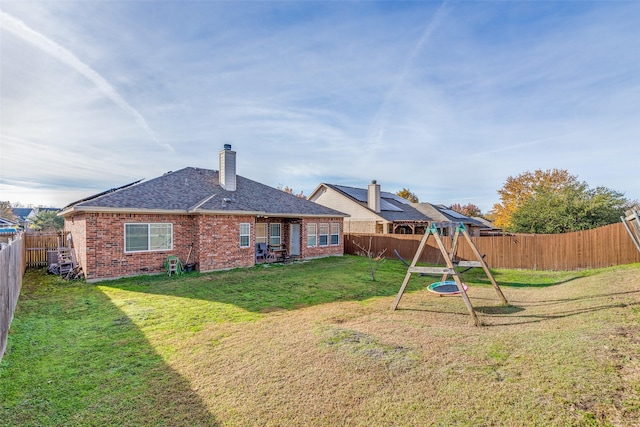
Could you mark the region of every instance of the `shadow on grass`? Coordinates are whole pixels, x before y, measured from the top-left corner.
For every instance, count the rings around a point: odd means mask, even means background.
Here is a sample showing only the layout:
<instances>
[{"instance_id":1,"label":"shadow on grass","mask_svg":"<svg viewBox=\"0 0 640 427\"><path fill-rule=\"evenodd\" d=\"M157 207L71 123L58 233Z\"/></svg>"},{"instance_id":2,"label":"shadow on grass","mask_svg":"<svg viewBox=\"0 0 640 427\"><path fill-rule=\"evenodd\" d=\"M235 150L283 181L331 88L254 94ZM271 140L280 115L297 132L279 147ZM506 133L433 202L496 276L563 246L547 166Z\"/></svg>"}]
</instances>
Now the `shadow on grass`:
<instances>
[{"instance_id":1,"label":"shadow on grass","mask_svg":"<svg viewBox=\"0 0 640 427\"><path fill-rule=\"evenodd\" d=\"M511 300L505 305L499 304L498 299L483 297L470 297L471 301L475 311L489 316L514 319L507 323L502 322L498 325L485 324L485 326L500 326L533 323L569 317L617 308L623 308L636 306L640 303L617 303L593 305L579 308L569 308L565 310L540 314L530 314L533 308L559 306L579 302L600 300L609 301L618 297L640 294L640 290L634 291L611 292L578 296L571 298L548 299L539 301L527 301ZM434 313L451 313L450 308L435 309L398 307L398 310L415 311ZM497 305L477 305L478 301L494 301ZM457 295L452 295L445 298L459 298L461 307L465 307L461 297Z\"/></svg>"},{"instance_id":2,"label":"shadow on grass","mask_svg":"<svg viewBox=\"0 0 640 427\"><path fill-rule=\"evenodd\" d=\"M513 317L513 321L506 323L502 323L498 325L485 325L488 326L504 326L537 323L552 320L566 318L591 313L619 308L631 307L640 305L640 303L619 303L615 304L609 304L562 311L554 313L542 314L518 315ZM486 313L496 315L500 313ZM477 307L475 311L480 311Z\"/></svg>"},{"instance_id":3,"label":"shadow on grass","mask_svg":"<svg viewBox=\"0 0 640 427\"><path fill-rule=\"evenodd\" d=\"M220 425L184 377L168 366L147 340L144 335L98 288L81 283L69 283L48 275L42 271L28 270L23 283L23 288L11 329L7 351L0 365L0 388L2 420L3 425L82 425L125 426L129 425L214 426Z\"/></svg>"},{"instance_id":4,"label":"shadow on grass","mask_svg":"<svg viewBox=\"0 0 640 427\"><path fill-rule=\"evenodd\" d=\"M474 307L476 311L485 314L495 316L507 316L516 314L522 312L531 311L532 308L558 306L576 302L604 300L609 301L617 297L640 294L640 291L624 291L622 292L612 292L589 295L578 296L573 298L567 298L551 299L531 302L521 301L511 301L509 305L499 306L482 306ZM523 314L512 317L517 321L508 323L514 326L514 324L537 323L543 321L563 318L610 309L632 307L640 304L635 302L630 303L620 302L619 303L603 304L577 308L572 308L556 312L540 314Z\"/></svg>"},{"instance_id":5,"label":"shadow on grass","mask_svg":"<svg viewBox=\"0 0 640 427\"><path fill-rule=\"evenodd\" d=\"M298 308L339 301L362 301L370 298L396 296L407 271L400 261L388 259L377 267L375 282L369 278L369 265L364 257L346 255L342 257L333 257L286 265L278 264L259 265L252 268L246 268L202 274L196 273L169 277L165 276L142 276L96 283L99 285L129 291L196 299L230 304L251 312L260 313L281 310L294 310ZM500 286L525 287L546 287L560 284L579 278L580 274L563 275L559 277L542 272L526 272L519 275L525 279L502 282L499 271L496 278ZM405 292L409 293L424 289L441 277L413 275ZM492 285L481 269L475 269L461 276L471 285ZM508 274L501 278L508 279Z\"/></svg>"},{"instance_id":6,"label":"shadow on grass","mask_svg":"<svg viewBox=\"0 0 640 427\"><path fill-rule=\"evenodd\" d=\"M509 305L484 306L474 307L475 311L478 312L489 315L510 315L522 312L522 311L526 310L525 308L513 305L507 304Z\"/></svg>"},{"instance_id":7,"label":"shadow on grass","mask_svg":"<svg viewBox=\"0 0 640 427\"><path fill-rule=\"evenodd\" d=\"M278 264L260 265L254 267L202 274L198 273L172 277L162 276L143 276L97 283L101 286L129 291L196 299L234 305L250 312L261 313L279 310L293 310L309 306L340 301L361 301L372 298L394 296L398 291L406 270L399 262L384 262L377 271L375 281L370 280L367 263L362 257L346 256L319 259L285 265ZM408 291L413 291L424 288L425 282L415 281Z\"/></svg>"},{"instance_id":8,"label":"shadow on grass","mask_svg":"<svg viewBox=\"0 0 640 427\"><path fill-rule=\"evenodd\" d=\"M537 282L534 273L530 273L533 277L526 281L511 281L502 277L501 273L498 272L492 273L498 285L502 287L521 288L543 288L555 286L563 284L585 277L577 274L576 275L560 279L551 279L547 277L539 277ZM475 284L491 286L491 281L484 274L480 277L477 273L472 276L462 276L462 281Z\"/></svg>"}]
</instances>

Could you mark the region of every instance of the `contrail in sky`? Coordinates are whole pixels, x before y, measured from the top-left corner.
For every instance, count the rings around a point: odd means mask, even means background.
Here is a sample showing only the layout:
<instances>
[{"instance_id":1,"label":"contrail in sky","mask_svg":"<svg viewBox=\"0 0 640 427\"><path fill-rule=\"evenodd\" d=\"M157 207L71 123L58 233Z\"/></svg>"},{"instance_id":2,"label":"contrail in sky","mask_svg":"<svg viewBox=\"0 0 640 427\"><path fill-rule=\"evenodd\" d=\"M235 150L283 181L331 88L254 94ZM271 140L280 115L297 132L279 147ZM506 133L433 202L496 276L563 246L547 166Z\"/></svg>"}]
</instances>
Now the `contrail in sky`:
<instances>
[{"instance_id":1,"label":"contrail in sky","mask_svg":"<svg viewBox=\"0 0 640 427\"><path fill-rule=\"evenodd\" d=\"M446 10L447 0L445 0L440 6L431 20L426 27L422 35L412 50L399 76L385 98L372 122L372 144L378 146L382 141L385 125L383 116L391 99L393 99L404 82L409 70L412 66L423 47L446 14Z\"/></svg>"},{"instance_id":2,"label":"contrail in sky","mask_svg":"<svg viewBox=\"0 0 640 427\"><path fill-rule=\"evenodd\" d=\"M0 12L0 27L12 33L25 41L30 43L64 63L85 77L94 84L107 97L123 110L133 116L136 122L152 139L157 144L173 152L176 151L168 144L159 142L150 128L144 117L133 107L98 73L86 64L71 52L52 40L28 27L25 23L4 12Z\"/></svg>"}]
</instances>

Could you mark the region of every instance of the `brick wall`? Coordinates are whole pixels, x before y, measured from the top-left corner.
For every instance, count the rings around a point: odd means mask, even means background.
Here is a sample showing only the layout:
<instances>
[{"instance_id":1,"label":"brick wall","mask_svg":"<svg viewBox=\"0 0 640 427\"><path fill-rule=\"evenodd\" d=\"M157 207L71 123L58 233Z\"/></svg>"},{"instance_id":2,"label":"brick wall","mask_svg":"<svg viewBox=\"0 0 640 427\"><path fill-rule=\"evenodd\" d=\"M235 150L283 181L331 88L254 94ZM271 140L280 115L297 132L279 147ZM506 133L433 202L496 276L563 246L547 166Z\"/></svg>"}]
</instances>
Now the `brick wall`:
<instances>
[{"instance_id":1,"label":"brick wall","mask_svg":"<svg viewBox=\"0 0 640 427\"><path fill-rule=\"evenodd\" d=\"M255 216L221 215L178 215L156 214L90 213L79 212L65 219L65 230L71 233L78 260L82 267L88 281L165 272L164 262L169 255L176 256L184 263L189 262L197 263L197 269L201 272L251 266L255 264ZM282 224L282 243L289 244L289 223L294 222L301 223L301 258L312 258L331 255L340 255L344 254L343 231L343 219L335 218L294 220L278 218L269 218L268 223L278 222ZM173 249L164 251L125 253L124 231L126 223L173 223ZM340 223L340 245L308 248L306 244L306 226L308 222L318 223ZM249 223L251 230L250 244L248 248L240 248L240 223Z\"/></svg>"},{"instance_id":2,"label":"brick wall","mask_svg":"<svg viewBox=\"0 0 640 427\"><path fill-rule=\"evenodd\" d=\"M238 216L224 215L208 216L202 215L197 218L199 241L199 271L206 271L253 266L255 261L255 251L253 242L255 241L255 218L251 216ZM251 223L251 231L250 246L246 248L240 248L240 223Z\"/></svg>"},{"instance_id":3,"label":"brick wall","mask_svg":"<svg viewBox=\"0 0 640 427\"><path fill-rule=\"evenodd\" d=\"M314 258L331 255L344 255L343 224L343 218L339 217L337 218L311 218L303 219L301 230L301 238L302 242L301 247L301 254L302 258ZM323 223L324 224L339 223L339 244L334 246L331 245L327 246L323 246L307 247L307 225L311 223L317 224L319 229L319 224ZM331 238L329 234L329 243ZM319 242L319 236L318 238L318 244Z\"/></svg>"},{"instance_id":4,"label":"brick wall","mask_svg":"<svg viewBox=\"0 0 640 427\"><path fill-rule=\"evenodd\" d=\"M91 281L99 279L122 277L150 273L159 273L164 272L164 262L169 255L177 256L185 262L195 234L194 217L185 215L145 214L96 213L79 213L65 220L65 229L72 233L75 249L87 280ZM124 240L124 229L126 223L173 223L173 249L164 251L125 253Z\"/></svg>"},{"instance_id":5,"label":"brick wall","mask_svg":"<svg viewBox=\"0 0 640 427\"><path fill-rule=\"evenodd\" d=\"M69 219L65 219L65 223L64 227L65 233L71 233L72 237L72 244L74 248L77 260L77 261L85 273L87 271L86 264L87 266L86 235L86 218L84 213L79 213Z\"/></svg>"}]
</instances>

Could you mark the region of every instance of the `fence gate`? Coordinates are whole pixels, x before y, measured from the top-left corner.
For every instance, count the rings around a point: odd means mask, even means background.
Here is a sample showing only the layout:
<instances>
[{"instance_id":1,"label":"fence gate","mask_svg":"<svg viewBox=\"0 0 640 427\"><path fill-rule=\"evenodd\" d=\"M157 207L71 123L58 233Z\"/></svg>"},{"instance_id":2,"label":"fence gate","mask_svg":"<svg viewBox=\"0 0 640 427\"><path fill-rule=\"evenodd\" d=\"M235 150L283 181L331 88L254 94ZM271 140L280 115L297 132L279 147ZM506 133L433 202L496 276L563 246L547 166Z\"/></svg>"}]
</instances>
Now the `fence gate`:
<instances>
[{"instance_id":1,"label":"fence gate","mask_svg":"<svg viewBox=\"0 0 640 427\"><path fill-rule=\"evenodd\" d=\"M26 253L26 263L27 267L46 267L48 264L48 255L49 251L57 251L58 247L65 246L63 240L63 232L28 232L24 234Z\"/></svg>"}]
</instances>

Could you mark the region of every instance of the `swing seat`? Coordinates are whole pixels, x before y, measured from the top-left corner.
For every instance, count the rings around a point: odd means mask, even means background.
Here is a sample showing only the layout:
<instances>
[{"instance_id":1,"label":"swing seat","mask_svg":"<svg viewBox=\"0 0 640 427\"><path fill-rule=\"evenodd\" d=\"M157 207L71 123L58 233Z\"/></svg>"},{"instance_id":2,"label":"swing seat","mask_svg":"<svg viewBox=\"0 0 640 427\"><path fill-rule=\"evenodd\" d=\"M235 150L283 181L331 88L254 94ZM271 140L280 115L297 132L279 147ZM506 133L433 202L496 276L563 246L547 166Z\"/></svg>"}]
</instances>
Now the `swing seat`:
<instances>
[{"instance_id":1,"label":"swing seat","mask_svg":"<svg viewBox=\"0 0 640 427\"><path fill-rule=\"evenodd\" d=\"M429 285L427 289L432 292L442 295L454 295L461 294L455 281L442 281L440 282L436 282ZM469 289L466 284L462 283L462 286L465 292Z\"/></svg>"}]
</instances>

